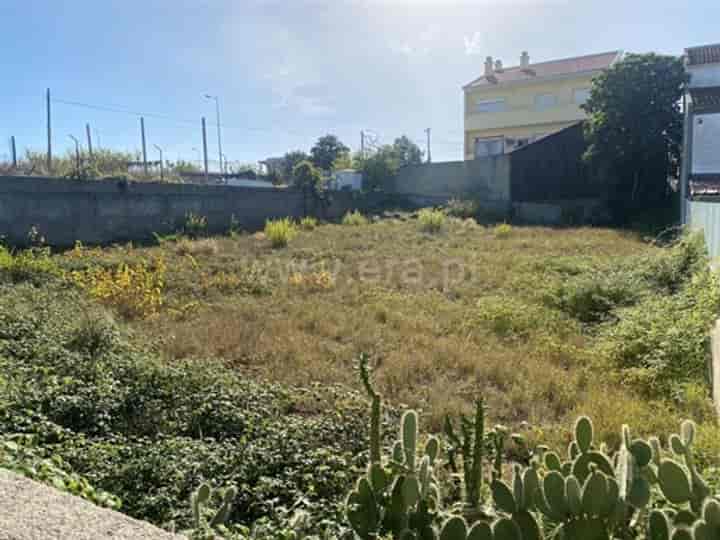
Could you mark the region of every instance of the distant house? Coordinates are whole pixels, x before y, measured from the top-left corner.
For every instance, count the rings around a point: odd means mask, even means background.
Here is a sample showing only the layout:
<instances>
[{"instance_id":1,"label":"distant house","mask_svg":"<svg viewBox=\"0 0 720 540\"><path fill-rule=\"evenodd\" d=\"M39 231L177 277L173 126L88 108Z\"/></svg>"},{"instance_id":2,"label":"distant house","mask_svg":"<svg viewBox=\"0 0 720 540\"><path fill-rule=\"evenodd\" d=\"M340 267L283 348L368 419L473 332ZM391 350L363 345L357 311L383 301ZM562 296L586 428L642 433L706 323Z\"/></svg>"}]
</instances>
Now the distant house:
<instances>
[{"instance_id":1,"label":"distant house","mask_svg":"<svg viewBox=\"0 0 720 540\"><path fill-rule=\"evenodd\" d=\"M692 195L720 195L720 44L688 48L685 52L685 62L690 79L685 97L685 114L683 186L690 185Z\"/></svg>"},{"instance_id":2,"label":"distant house","mask_svg":"<svg viewBox=\"0 0 720 540\"><path fill-rule=\"evenodd\" d=\"M467 160L510 152L541 137L564 129L586 118L586 114L580 107L589 97L592 78L620 59L623 54L619 51L603 53L531 64L528 52L523 52L518 66L504 67L501 61L487 56L483 75L464 86L464 156Z\"/></svg>"}]
</instances>

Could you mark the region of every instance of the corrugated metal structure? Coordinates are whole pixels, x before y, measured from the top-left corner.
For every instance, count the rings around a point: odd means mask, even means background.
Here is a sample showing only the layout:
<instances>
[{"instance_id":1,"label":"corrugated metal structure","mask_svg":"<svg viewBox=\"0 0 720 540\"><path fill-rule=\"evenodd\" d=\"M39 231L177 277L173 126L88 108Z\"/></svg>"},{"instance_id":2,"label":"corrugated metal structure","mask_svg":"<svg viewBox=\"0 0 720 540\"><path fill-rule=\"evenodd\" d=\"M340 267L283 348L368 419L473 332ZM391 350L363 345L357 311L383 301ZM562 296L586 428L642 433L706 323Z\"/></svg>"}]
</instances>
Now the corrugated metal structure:
<instances>
[{"instance_id":1,"label":"corrugated metal structure","mask_svg":"<svg viewBox=\"0 0 720 540\"><path fill-rule=\"evenodd\" d=\"M720 198L717 202L711 201L691 200L687 201L687 225L693 229L702 230L704 234L709 256L713 258L720 256Z\"/></svg>"}]
</instances>

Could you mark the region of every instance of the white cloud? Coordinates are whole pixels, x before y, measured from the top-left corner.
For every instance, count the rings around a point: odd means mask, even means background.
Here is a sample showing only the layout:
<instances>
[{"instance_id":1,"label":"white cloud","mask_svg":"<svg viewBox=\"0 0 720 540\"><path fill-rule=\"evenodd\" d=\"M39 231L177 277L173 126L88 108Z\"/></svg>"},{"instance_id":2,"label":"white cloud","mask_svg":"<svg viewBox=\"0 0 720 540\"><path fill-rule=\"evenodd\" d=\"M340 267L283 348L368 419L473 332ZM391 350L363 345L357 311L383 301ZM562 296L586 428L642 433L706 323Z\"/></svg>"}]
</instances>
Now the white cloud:
<instances>
[{"instance_id":1,"label":"white cloud","mask_svg":"<svg viewBox=\"0 0 720 540\"><path fill-rule=\"evenodd\" d=\"M469 56L482 54L483 40L480 32L474 32L471 37L465 36L463 37L464 42L465 54Z\"/></svg>"}]
</instances>

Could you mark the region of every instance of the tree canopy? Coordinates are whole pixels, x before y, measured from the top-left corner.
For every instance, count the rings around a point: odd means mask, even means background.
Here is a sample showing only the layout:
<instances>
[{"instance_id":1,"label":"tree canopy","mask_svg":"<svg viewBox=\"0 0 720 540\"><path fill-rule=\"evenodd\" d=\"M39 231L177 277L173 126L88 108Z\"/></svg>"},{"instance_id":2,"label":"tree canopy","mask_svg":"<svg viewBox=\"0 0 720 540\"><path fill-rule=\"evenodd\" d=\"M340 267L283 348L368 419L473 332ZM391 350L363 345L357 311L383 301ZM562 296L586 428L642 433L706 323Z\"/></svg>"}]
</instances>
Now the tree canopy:
<instances>
[{"instance_id":1,"label":"tree canopy","mask_svg":"<svg viewBox=\"0 0 720 540\"><path fill-rule=\"evenodd\" d=\"M393 149L396 154L399 166L403 166L422 163L424 153L416 143L409 139L405 134L400 137L396 138L393 144Z\"/></svg>"},{"instance_id":2,"label":"tree canopy","mask_svg":"<svg viewBox=\"0 0 720 540\"><path fill-rule=\"evenodd\" d=\"M295 150L286 153L283 158L281 172L282 180L288 183L292 182L294 169L297 164L303 161L309 160L308 154L300 150Z\"/></svg>"},{"instance_id":3,"label":"tree canopy","mask_svg":"<svg viewBox=\"0 0 720 540\"><path fill-rule=\"evenodd\" d=\"M295 165L293 169L293 183L298 187L304 189L319 190L322 183L322 178L320 173L310 160L303 160Z\"/></svg>"},{"instance_id":4,"label":"tree canopy","mask_svg":"<svg viewBox=\"0 0 720 540\"><path fill-rule=\"evenodd\" d=\"M682 61L677 57L652 54L630 54L594 79L589 99L582 108L590 115L585 130L588 147L585 158L598 171L612 180L610 195L615 207L625 212L660 206L669 196L668 178L678 164L682 137L682 115L680 100L687 77Z\"/></svg>"},{"instance_id":5,"label":"tree canopy","mask_svg":"<svg viewBox=\"0 0 720 540\"><path fill-rule=\"evenodd\" d=\"M331 134L329 134L319 138L315 144L311 149L312 162L318 167L324 170L331 170L334 162L340 157L350 152L350 149L340 141L338 137Z\"/></svg>"}]
</instances>

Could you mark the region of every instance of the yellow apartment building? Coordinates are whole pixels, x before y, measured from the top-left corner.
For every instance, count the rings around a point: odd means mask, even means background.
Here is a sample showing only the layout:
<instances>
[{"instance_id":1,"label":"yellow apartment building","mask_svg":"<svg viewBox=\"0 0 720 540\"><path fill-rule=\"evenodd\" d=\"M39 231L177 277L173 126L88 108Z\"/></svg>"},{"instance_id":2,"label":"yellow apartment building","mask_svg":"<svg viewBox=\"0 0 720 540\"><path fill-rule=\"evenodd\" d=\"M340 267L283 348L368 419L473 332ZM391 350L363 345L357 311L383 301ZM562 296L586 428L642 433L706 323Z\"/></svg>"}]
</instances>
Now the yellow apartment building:
<instances>
[{"instance_id":1,"label":"yellow apartment building","mask_svg":"<svg viewBox=\"0 0 720 540\"><path fill-rule=\"evenodd\" d=\"M504 67L500 61L487 56L483 75L464 86L464 158L468 160L505 153L585 119L586 115L580 107L589 97L592 78L621 58L621 50L532 64L528 52L522 52L519 66Z\"/></svg>"}]
</instances>

